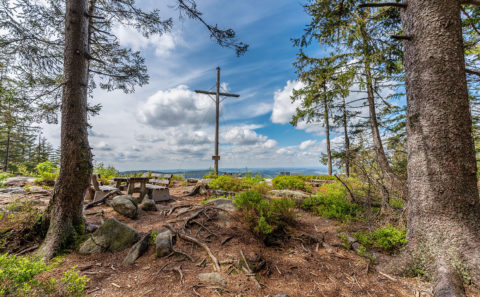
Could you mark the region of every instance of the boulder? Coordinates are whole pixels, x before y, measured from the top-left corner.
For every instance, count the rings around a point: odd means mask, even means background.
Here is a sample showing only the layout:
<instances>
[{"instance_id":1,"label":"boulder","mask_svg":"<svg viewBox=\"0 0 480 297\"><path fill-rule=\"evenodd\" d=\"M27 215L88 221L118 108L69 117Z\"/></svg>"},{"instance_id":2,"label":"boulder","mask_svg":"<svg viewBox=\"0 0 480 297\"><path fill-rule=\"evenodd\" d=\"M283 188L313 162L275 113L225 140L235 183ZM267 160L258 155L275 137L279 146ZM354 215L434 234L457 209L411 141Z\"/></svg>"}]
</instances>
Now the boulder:
<instances>
[{"instance_id":1,"label":"boulder","mask_svg":"<svg viewBox=\"0 0 480 297\"><path fill-rule=\"evenodd\" d=\"M234 212L236 209L236 207L231 199L222 198L218 198L210 201L205 204L207 206L213 206L224 210L226 211L218 211L218 218L220 225L221 225L228 228L232 226L232 217L230 213Z\"/></svg>"},{"instance_id":2,"label":"boulder","mask_svg":"<svg viewBox=\"0 0 480 297\"><path fill-rule=\"evenodd\" d=\"M146 196L143 200L141 204L140 203L140 208L145 211L157 211L157 208L155 202L151 199Z\"/></svg>"},{"instance_id":3,"label":"boulder","mask_svg":"<svg viewBox=\"0 0 480 297\"><path fill-rule=\"evenodd\" d=\"M6 187L23 187L28 184L29 185L34 185L34 181L37 179L34 177L12 177L6 179L5 184Z\"/></svg>"},{"instance_id":4,"label":"boulder","mask_svg":"<svg viewBox=\"0 0 480 297\"><path fill-rule=\"evenodd\" d=\"M222 275L216 272L213 272L209 273L201 273L197 275L197 278L202 281L220 285L224 286L228 283L227 282L222 276Z\"/></svg>"},{"instance_id":5,"label":"boulder","mask_svg":"<svg viewBox=\"0 0 480 297\"><path fill-rule=\"evenodd\" d=\"M236 207L231 199L222 198L218 198L210 201L206 203L206 205L213 206L220 208L226 211L231 212L236 210Z\"/></svg>"},{"instance_id":6,"label":"boulder","mask_svg":"<svg viewBox=\"0 0 480 297\"><path fill-rule=\"evenodd\" d=\"M111 252L118 252L132 246L139 238L139 234L132 228L120 222L114 218L110 218L105 221L85 242L81 244L79 251L82 254L92 254L110 251Z\"/></svg>"},{"instance_id":7,"label":"boulder","mask_svg":"<svg viewBox=\"0 0 480 297\"><path fill-rule=\"evenodd\" d=\"M176 237L175 236L169 229L165 228L161 228L161 229L157 231L156 240L155 245L156 243L156 256L159 257L163 257L169 255L173 250L173 245L174 245L176 241Z\"/></svg>"},{"instance_id":8,"label":"boulder","mask_svg":"<svg viewBox=\"0 0 480 297\"><path fill-rule=\"evenodd\" d=\"M198 179L193 178L189 178L186 180L187 182L188 183L196 184L198 181Z\"/></svg>"},{"instance_id":9,"label":"boulder","mask_svg":"<svg viewBox=\"0 0 480 297\"><path fill-rule=\"evenodd\" d=\"M284 198L288 198L293 199L298 205L298 203L302 203L307 197L311 196L301 191L289 190L271 190L268 194L272 196L274 196Z\"/></svg>"},{"instance_id":10,"label":"boulder","mask_svg":"<svg viewBox=\"0 0 480 297\"><path fill-rule=\"evenodd\" d=\"M281 293L279 294L278 294L272 297L289 297L289 295Z\"/></svg>"},{"instance_id":11,"label":"boulder","mask_svg":"<svg viewBox=\"0 0 480 297\"><path fill-rule=\"evenodd\" d=\"M133 219L137 218L138 214L138 209L136 204L131 195L121 195L121 196L114 197L110 203L110 204L115 211L129 218Z\"/></svg>"},{"instance_id":12,"label":"boulder","mask_svg":"<svg viewBox=\"0 0 480 297\"><path fill-rule=\"evenodd\" d=\"M132 246L123 261L123 263L128 264L133 264L137 259L143 255L148 248L149 242L151 236L151 232L149 232L149 233L145 235L136 243Z\"/></svg>"}]
</instances>

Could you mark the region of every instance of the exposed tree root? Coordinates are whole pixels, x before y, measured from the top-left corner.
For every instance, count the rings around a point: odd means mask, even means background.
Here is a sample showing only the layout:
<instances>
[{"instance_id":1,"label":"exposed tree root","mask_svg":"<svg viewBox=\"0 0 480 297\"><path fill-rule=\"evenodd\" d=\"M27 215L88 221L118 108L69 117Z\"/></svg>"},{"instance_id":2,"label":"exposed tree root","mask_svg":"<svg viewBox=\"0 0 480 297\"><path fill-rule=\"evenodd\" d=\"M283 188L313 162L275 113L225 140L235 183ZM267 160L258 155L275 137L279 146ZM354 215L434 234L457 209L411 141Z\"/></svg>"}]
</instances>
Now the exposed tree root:
<instances>
[{"instance_id":1,"label":"exposed tree root","mask_svg":"<svg viewBox=\"0 0 480 297\"><path fill-rule=\"evenodd\" d=\"M434 288L434 297L466 297L465 289L463 285L463 280L458 273L458 272L453 269L452 265L439 265L436 271L435 283Z\"/></svg>"},{"instance_id":2,"label":"exposed tree root","mask_svg":"<svg viewBox=\"0 0 480 297\"><path fill-rule=\"evenodd\" d=\"M242 258L246 265L246 267L243 267L244 270L247 276L248 276L256 283L257 287L261 289L262 287L261 285L256 278L256 276L251 269L246 259L242 250L240 248L240 251Z\"/></svg>"},{"instance_id":3,"label":"exposed tree root","mask_svg":"<svg viewBox=\"0 0 480 297\"><path fill-rule=\"evenodd\" d=\"M118 194L116 195L121 195L121 192L118 190L113 190L107 194L101 199L97 201L95 201L85 205L83 209L85 210L93 207L96 206L103 204L107 201L107 199L111 198L113 195Z\"/></svg>"}]
</instances>

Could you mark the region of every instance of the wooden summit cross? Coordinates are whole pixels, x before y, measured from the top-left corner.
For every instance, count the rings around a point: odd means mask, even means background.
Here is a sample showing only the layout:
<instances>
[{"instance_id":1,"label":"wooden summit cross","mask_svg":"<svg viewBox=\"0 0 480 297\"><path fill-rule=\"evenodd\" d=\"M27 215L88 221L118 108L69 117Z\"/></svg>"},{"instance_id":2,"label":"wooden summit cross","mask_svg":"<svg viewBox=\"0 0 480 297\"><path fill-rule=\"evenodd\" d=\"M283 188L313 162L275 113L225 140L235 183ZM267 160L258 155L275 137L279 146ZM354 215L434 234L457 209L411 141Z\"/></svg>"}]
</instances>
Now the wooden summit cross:
<instances>
[{"instance_id":1,"label":"wooden summit cross","mask_svg":"<svg viewBox=\"0 0 480 297\"><path fill-rule=\"evenodd\" d=\"M216 110L216 114L215 139L215 155L211 157L214 161L214 166L215 174L218 175L218 163L220 159L219 152L219 114L220 100L220 96L227 97L239 97L241 96L237 94L221 93L220 90L220 67L217 67L217 73L216 92L205 91L199 90L195 90L196 93L211 95L215 95Z\"/></svg>"}]
</instances>

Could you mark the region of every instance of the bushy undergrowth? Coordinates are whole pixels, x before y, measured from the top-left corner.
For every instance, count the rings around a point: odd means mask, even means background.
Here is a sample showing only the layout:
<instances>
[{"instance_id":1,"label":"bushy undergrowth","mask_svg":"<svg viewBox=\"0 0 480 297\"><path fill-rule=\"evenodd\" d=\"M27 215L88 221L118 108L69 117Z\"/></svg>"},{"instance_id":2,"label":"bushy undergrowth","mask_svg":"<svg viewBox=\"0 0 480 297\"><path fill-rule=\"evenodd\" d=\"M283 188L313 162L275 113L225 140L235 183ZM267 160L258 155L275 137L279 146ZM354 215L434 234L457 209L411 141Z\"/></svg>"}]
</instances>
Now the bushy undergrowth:
<instances>
[{"instance_id":1,"label":"bushy undergrowth","mask_svg":"<svg viewBox=\"0 0 480 297\"><path fill-rule=\"evenodd\" d=\"M50 161L44 161L46 162L39 163L36 167L37 172L39 177L35 181L36 184L40 184L53 185L55 181L58 176L59 171L57 167Z\"/></svg>"},{"instance_id":2,"label":"bushy undergrowth","mask_svg":"<svg viewBox=\"0 0 480 297\"><path fill-rule=\"evenodd\" d=\"M305 176L298 175L292 176L286 176L280 175L275 177L272 181L273 186L275 189L282 190L288 189L289 190L300 190L308 192L312 192L312 188L311 185L310 185L305 182L309 179Z\"/></svg>"},{"instance_id":3,"label":"bushy undergrowth","mask_svg":"<svg viewBox=\"0 0 480 297\"><path fill-rule=\"evenodd\" d=\"M247 191L237 195L234 200L234 203L242 213L245 220L253 232L262 239L267 240L273 236L276 236L285 231L285 226L294 224L295 220L295 212L294 214L295 203L289 199L278 199L266 200L261 193L254 191Z\"/></svg>"},{"instance_id":4,"label":"bushy undergrowth","mask_svg":"<svg viewBox=\"0 0 480 297\"><path fill-rule=\"evenodd\" d=\"M6 172L0 172L0 188L3 188L5 186L4 183L7 178L10 177L10 174Z\"/></svg>"},{"instance_id":5,"label":"bushy undergrowth","mask_svg":"<svg viewBox=\"0 0 480 297\"><path fill-rule=\"evenodd\" d=\"M359 241L358 242L367 247L371 247L380 249L384 251L392 252L399 249L407 243L406 236L406 229L398 228L388 225L369 232L359 231L354 234L355 239Z\"/></svg>"},{"instance_id":6,"label":"bushy undergrowth","mask_svg":"<svg viewBox=\"0 0 480 297\"><path fill-rule=\"evenodd\" d=\"M39 258L27 256L17 256L6 253L0 256L0 296L62 296L77 297L84 296L84 291L89 280L86 276L80 276L78 271L74 267L64 272L63 276L59 281L53 278L47 279L39 279L37 276L54 268L61 264L62 258L55 258L48 265Z\"/></svg>"},{"instance_id":7,"label":"bushy undergrowth","mask_svg":"<svg viewBox=\"0 0 480 297\"><path fill-rule=\"evenodd\" d=\"M98 163L94 168L93 173L101 175L100 176L100 180L105 184L109 182L107 181L111 179L114 177L120 176L120 173L112 166L106 166L102 163Z\"/></svg>"},{"instance_id":8,"label":"bushy undergrowth","mask_svg":"<svg viewBox=\"0 0 480 297\"><path fill-rule=\"evenodd\" d=\"M325 184L320 187L317 195L305 199L301 207L305 210L310 211L318 215L333 219L337 219L343 222L357 218L360 214L361 209L358 205L348 202L346 198L345 191L340 183L334 183L330 184Z\"/></svg>"},{"instance_id":9,"label":"bushy undergrowth","mask_svg":"<svg viewBox=\"0 0 480 297\"><path fill-rule=\"evenodd\" d=\"M233 192L237 192L245 190L254 190L265 194L271 189L268 185L260 175L252 176L246 176L242 178L225 175L219 176L213 179L209 183L209 187L213 189L226 191Z\"/></svg>"}]
</instances>

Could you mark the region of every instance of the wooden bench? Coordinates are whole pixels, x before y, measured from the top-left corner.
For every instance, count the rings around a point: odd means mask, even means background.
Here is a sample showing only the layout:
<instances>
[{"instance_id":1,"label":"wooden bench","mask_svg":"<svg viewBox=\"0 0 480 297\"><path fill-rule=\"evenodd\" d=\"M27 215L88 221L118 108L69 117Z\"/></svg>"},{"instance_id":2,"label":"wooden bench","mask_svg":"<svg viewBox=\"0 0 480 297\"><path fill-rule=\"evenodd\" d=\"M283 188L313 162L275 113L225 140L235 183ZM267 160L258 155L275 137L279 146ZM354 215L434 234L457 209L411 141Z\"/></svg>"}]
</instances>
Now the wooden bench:
<instances>
[{"instance_id":1,"label":"wooden bench","mask_svg":"<svg viewBox=\"0 0 480 297\"><path fill-rule=\"evenodd\" d=\"M162 186L167 187L170 185L171 180L173 176L172 174L153 173L150 176L151 179L149 181L150 184ZM148 172L147 175L148 177Z\"/></svg>"},{"instance_id":2,"label":"wooden bench","mask_svg":"<svg viewBox=\"0 0 480 297\"><path fill-rule=\"evenodd\" d=\"M100 179L100 175L98 174L92 174L91 181L91 185L89 189L87 191L85 198L85 200L90 200L97 201L101 199L107 194L112 191L116 190L120 190L118 188L110 186L105 186L100 184L98 180Z\"/></svg>"}]
</instances>

